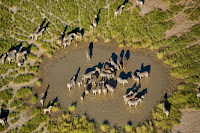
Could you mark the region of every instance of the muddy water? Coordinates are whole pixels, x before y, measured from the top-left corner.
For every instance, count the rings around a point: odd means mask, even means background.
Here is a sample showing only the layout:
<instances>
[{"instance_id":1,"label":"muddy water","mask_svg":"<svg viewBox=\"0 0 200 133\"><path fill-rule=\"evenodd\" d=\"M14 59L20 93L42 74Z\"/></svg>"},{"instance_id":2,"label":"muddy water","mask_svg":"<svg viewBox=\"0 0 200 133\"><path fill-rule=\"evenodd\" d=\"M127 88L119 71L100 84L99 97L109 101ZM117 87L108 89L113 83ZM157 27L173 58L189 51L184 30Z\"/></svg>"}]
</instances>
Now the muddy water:
<instances>
[{"instance_id":1,"label":"muddy water","mask_svg":"<svg viewBox=\"0 0 200 133\"><path fill-rule=\"evenodd\" d=\"M140 70L142 63L144 67L150 64L150 74L149 78L142 78L140 86L131 80L133 79L128 78L129 83L124 86L120 84L117 85L113 94L108 93L107 95L97 95L95 96L91 94L85 97L84 102L79 101L82 93L83 93L83 87L79 88L78 86L74 87L69 91L66 85L70 80L72 76L76 74L80 67L77 81L80 81L81 75L85 73L87 69L99 64L105 62L110 58L113 53L120 55L121 51L120 49L112 48L109 44L105 45L94 45L93 50L93 56L91 61L87 61L85 54L86 44L79 47L70 49L65 51L61 51L57 58L53 59L50 61L46 61L47 63L42 67L43 77L45 83L50 85L49 93L51 97L57 97L63 109L67 110L69 106L73 103L77 103L77 109L76 114L79 115L87 114L91 120L92 118L97 122L102 123L106 121L111 125L123 126L129 122L141 122L146 119L148 119L152 110L156 104L160 101L169 85L169 81L166 70L159 61L150 55L143 52L130 51L130 57L127 65L124 70L117 71L117 76L124 72L127 76L129 72L135 72L136 69ZM138 89L138 93L146 89L147 91L144 101L135 108L135 107L130 108L127 104L124 103L122 96L130 89ZM116 80L116 76L114 79Z\"/></svg>"}]
</instances>

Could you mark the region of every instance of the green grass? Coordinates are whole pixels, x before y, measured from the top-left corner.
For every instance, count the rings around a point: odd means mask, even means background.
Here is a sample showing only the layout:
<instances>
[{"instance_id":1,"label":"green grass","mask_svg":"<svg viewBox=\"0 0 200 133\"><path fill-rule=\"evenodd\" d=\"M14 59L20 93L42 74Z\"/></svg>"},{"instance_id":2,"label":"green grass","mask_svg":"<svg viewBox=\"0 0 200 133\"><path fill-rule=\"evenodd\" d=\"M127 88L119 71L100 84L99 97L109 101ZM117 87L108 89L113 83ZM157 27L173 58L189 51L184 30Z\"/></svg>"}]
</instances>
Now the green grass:
<instances>
[{"instance_id":1,"label":"green grass","mask_svg":"<svg viewBox=\"0 0 200 133\"><path fill-rule=\"evenodd\" d=\"M16 92L16 96L19 98L25 97L31 94L32 93L32 89L29 87L23 87L21 88Z\"/></svg>"},{"instance_id":2,"label":"green grass","mask_svg":"<svg viewBox=\"0 0 200 133\"><path fill-rule=\"evenodd\" d=\"M18 71L17 72L16 70L11 72L10 71L9 76L14 76L19 73L18 72Z\"/></svg>"},{"instance_id":3,"label":"green grass","mask_svg":"<svg viewBox=\"0 0 200 133\"><path fill-rule=\"evenodd\" d=\"M42 123L47 121L48 120L48 116L46 115L39 115L35 117L27 122L21 127L20 132L32 132L37 129L38 126Z\"/></svg>"},{"instance_id":4,"label":"green grass","mask_svg":"<svg viewBox=\"0 0 200 133\"><path fill-rule=\"evenodd\" d=\"M75 105L71 105L69 108L69 111L73 113L75 112L76 108L76 106Z\"/></svg>"},{"instance_id":5,"label":"green grass","mask_svg":"<svg viewBox=\"0 0 200 133\"><path fill-rule=\"evenodd\" d=\"M19 117L17 117L11 120L11 124L12 124L16 123L19 119Z\"/></svg>"},{"instance_id":6,"label":"green grass","mask_svg":"<svg viewBox=\"0 0 200 133\"><path fill-rule=\"evenodd\" d=\"M13 97L12 90L13 89L6 89L8 90L1 91L0 94L0 100L9 100Z\"/></svg>"},{"instance_id":7,"label":"green grass","mask_svg":"<svg viewBox=\"0 0 200 133\"><path fill-rule=\"evenodd\" d=\"M184 7L184 5L170 5L170 9L172 13L176 13L181 11Z\"/></svg>"},{"instance_id":8,"label":"green grass","mask_svg":"<svg viewBox=\"0 0 200 133\"><path fill-rule=\"evenodd\" d=\"M39 66L27 66L27 71L32 72L34 72L36 74L38 72Z\"/></svg>"},{"instance_id":9,"label":"green grass","mask_svg":"<svg viewBox=\"0 0 200 133\"><path fill-rule=\"evenodd\" d=\"M189 20L196 21L194 20L199 20L200 12L200 7L198 7L198 8L194 10L191 14L189 18L191 19Z\"/></svg>"},{"instance_id":10,"label":"green grass","mask_svg":"<svg viewBox=\"0 0 200 133\"><path fill-rule=\"evenodd\" d=\"M37 56L35 54L31 53L30 54L29 53L27 57L30 59L36 59Z\"/></svg>"},{"instance_id":11,"label":"green grass","mask_svg":"<svg viewBox=\"0 0 200 133\"><path fill-rule=\"evenodd\" d=\"M33 108L35 109L31 110L30 115L33 116L39 115L43 113L43 109L41 108Z\"/></svg>"},{"instance_id":12,"label":"green grass","mask_svg":"<svg viewBox=\"0 0 200 133\"><path fill-rule=\"evenodd\" d=\"M65 35L77 28L83 29L86 34L90 30L89 26L92 22L95 14L100 13L98 14L99 20L98 25L91 37L84 38L87 41L97 42L97 37L104 39L104 42L108 42L115 38L118 43L120 48L124 48L128 47L133 48L149 48L152 50L158 50L157 54L158 58L162 58L166 64L172 67L170 74L176 78L184 79L187 85L180 85L177 90L171 93L169 99L171 106L170 114L168 118L162 113L161 107L157 105L152 113L152 120L130 126L126 125L123 131L144 132L170 132L173 125L179 124L181 115L180 110L186 107L199 108L199 103L195 97L197 89L194 84L199 83L199 73L198 69L199 63L199 45L188 47L190 45L200 39L200 28L198 24L191 28L190 31L183 34L179 38L175 36L165 39L165 32L173 27L174 23L171 20L173 15L178 13L185 8L184 2L180 4L180 0L164 0L170 2L169 11L165 11L160 9L156 9L140 17L140 10L137 6L132 10L125 10L132 6L130 2L126 3L124 10L118 17L114 18L114 11L125 1L121 0L114 1L108 0L109 5L109 10L102 8L106 6L106 1L100 0L97 2L96 0L86 1L52 1L46 1L36 0L32 1L6 0L1 0L2 5L0 5L0 16L1 20L0 27L1 31L0 44L0 54L5 53L11 48L21 44L25 47L29 47L31 53L36 53L39 49L39 45L47 52L37 60L41 62L44 55L46 55L51 58L55 51L59 49L55 44L49 43L50 39L59 37L61 32L63 32L67 23L68 27L66 28ZM115 129L110 129L108 125L97 125L91 122L84 116L82 118L74 117L73 113L76 109L75 106L70 106L68 114L64 114L59 120L51 120L47 125L48 131L57 132L98 132L101 130L115 132ZM7 62L3 65L0 64L0 73L5 74L10 69L14 70L8 76L0 78L0 87L7 85L14 80L11 78L16 76L14 83L28 83L37 75L39 63L34 64L34 66L27 65L17 71L14 71L17 67L15 62L10 64ZM40 123L39 119L43 119L42 109L37 109L31 111L35 117L24 125L19 132L32 132L38 127ZM30 40L30 34L34 31L36 27L42 24L44 22L44 26L48 23L47 30L44 32L43 37L39 37L34 44L28 44L26 40ZM200 13L197 1L194 1L184 13L189 16L189 19L196 22L199 18ZM10 105L10 107L17 107L16 110L21 111L26 110L30 107L20 99L15 99ZM2 105L3 108L7 108L6 105L13 95L11 90L0 91L0 99L5 101ZM27 90L18 90L18 97L25 97L32 93L28 88ZM17 12L15 13L11 12L7 7L12 7L17 5ZM37 97L33 96L28 100L32 105L36 102ZM33 74L21 74L16 77L18 72L25 73L25 67L28 72L35 73ZM59 111L59 106L54 106L51 111L54 112ZM29 54L28 58L37 59L34 54ZM40 80L35 82L39 86L41 86L41 82ZM41 14L44 14L46 19L41 18ZM78 11L80 11L80 23L79 20ZM0 131L4 130L3 129L0 124ZM4 129L8 127L7 124ZM15 115L13 112L13 118Z\"/></svg>"},{"instance_id":13,"label":"green grass","mask_svg":"<svg viewBox=\"0 0 200 133\"><path fill-rule=\"evenodd\" d=\"M42 82L43 81L39 80L35 82L37 83L36 84L39 86L41 86Z\"/></svg>"},{"instance_id":14,"label":"green grass","mask_svg":"<svg viewBox=\"0 0 200 133\"><path fill-rule=\"evenodd\" d=\"M27 73L29 74L21 74L17 76L14 80L15 85L16 84L23 83L27 83L33 79L34 78L34 74L33 74Z\"/></svg>"},{"instance_id":15,"label":"green grass","mask_svg":"<svg viewBox=\"0 0 200 133\"><path fill-rule=\"evenodd\" d=\"M104 124L100 125L100 127L101 131L106 132L108 132L110 128L108 124Z\"/></svg>"},{"instance_id":16,"label":"green grass","mask_svg":"<svg viewBox=\"0 0 200 133\"><path fill-rule=\"evenodd\" d=\"M11 118L15 118L13 117L19 116L20 112L13 112L9 113L8 117Z\"/></svg>"},{"instance_id":17,"label":"green grass","mask_svg":"<svg viewBox=\"0 0 200 133\"><path fill-rule=\"evenodd\" d=\"M15 100L10 104L10 108L12 108L16 107L24 102L20 99L16 100Z\"/></svg>"},{"instance_id":18,"label":"green grass","mask_svg":"<svg viewBox=\"0 0 200 133\"><path fill-rule=\"evenodd\" d=\"M28 109L29 107L30 106L26 104L22 104L22 105L16 108L16 111L24 111Z\"/></svg>"},{"instance_id":19,"label":"green grass","mask_svg":"<svg viewBox=\"0 0 200 133\"><path fill-rule=\"evenodd\" d=\"M33 96L30 100L30 103L33 104L37 101L37 96Z\"/></svg>"},{"instance_id":20,"label":"green grass","mask_svg":"<svg viewBox=\"0 0 200 133\"><path fill-rule=\"evenodd\" d=\"M31 51L36 51L34 52L39 51L39 49L36 45L32 44L31 47Z\"/></svg>"}]
</instances>

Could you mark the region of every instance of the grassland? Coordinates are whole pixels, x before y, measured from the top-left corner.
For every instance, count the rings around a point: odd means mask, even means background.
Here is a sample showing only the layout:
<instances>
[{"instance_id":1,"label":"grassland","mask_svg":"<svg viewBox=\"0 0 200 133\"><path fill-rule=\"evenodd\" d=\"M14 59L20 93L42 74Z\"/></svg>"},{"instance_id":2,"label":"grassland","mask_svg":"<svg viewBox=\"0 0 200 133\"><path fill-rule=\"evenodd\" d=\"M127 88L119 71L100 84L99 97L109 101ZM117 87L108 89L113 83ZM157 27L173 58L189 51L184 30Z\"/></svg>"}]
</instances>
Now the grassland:
<instances>
[{"instance_id":1,"label":"grassland","mask_svg":"<svg viewBox=\"0 0 200 133\"><path fill-rule=\"evenodd\" d=\"M98 131L109 132L116 132L120 131L133 132L170 132L173 125L179 125L181 114L180 110L187 107L199 109L200 103L196 98L196 94L200 80L200 73L199 69L200 63L199 56L200 46L198 42L200 38L200 24L198 23L187 31L178 36L165 37L165 32L174 26L173 18L181 12L187 15L189 20L195 22L199 22L200 10L198 2L194 0L192 4L186 5L187 1L173 0L164 0L170 2L169 10L165 11L161 9L156 9L140 17L140 8L132 6L130 2L126 3L124 10L116 19L113 12L125 1L121 0L114 1L108 0L104 1L100 0L77 0L64 1L50 0L52 1L36 0L27 1L19 0L0 0L0 16L1 20L0 25L0 55L7 52L12 48L20 44L25 47L29 47L31 52L28 56L24 67L18 68L15 62L0 64L0 101L2 101L0 107L4 110L13 109L8 117L8 121L5 126L0 125L0 131L7 131L14 132L18 131L23 132L31 132L37 130L40 125L44 124L42 128L46 126L48 132L94 132ZM102 37L106 43L112 39L116 39L120 47L127 47L135 49L144 48L148 48L156 52L158 57L167 65L171 68L171 76L184 81L178 85L177 89L169 94L168 102L164 103L170 106L170 114L168 118L162 113L161 106L158 104L152 112L151 119L143 123L133 123L133 125L127 125L124 127L115 129L106 124L102 125L91 122L86 116L78 117L73 114L75 107L71 107L56 120L52 117L48 115L44 115L41 108L38 104L37 94L27 85L33 81L39 86L43 83L37 77L40 61L41 62L44 55L50 57L60 48L55 44L61 32L69 33L77 28L84 31L86 35L90 32L90 25L97 13L99 19L97 28L93 32L83 39L87 40L94 41ZM47 26L43 36L38 38L38 40L31 41L30 34L40 25ZM8 128L18 121L23 118L24 112L31 112L31 117L23 124L19 127ZM59 112L59 106L55 106L53 113ZM11 89L12 84L20 85ZM44 52L41 55L40 51ZM27 98L32 99L27 101Z\"/></svg>"}]
</instances>

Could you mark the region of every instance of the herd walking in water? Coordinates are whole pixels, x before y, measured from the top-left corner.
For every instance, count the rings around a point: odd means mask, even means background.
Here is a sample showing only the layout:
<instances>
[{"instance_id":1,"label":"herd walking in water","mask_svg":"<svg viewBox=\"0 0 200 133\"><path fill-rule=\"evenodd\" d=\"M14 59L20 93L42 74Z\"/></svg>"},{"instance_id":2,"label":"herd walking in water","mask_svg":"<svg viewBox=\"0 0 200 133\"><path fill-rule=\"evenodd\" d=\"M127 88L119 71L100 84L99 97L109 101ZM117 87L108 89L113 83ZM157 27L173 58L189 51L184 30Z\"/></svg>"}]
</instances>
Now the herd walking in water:
<instances>
[{"instance_id":1,"label":"herd walking in water","mask_svg":"<svg viewBox=\"0 0 200 133\"><path fill-rule=\"evenodd\" d=\"M125 87L125 84L129 84L130 81L129 81L121 76L117 76L116 72L126 68L129 58L126 53L122 56L117 56L117 54L115 59L112 55L106 62L98 64L84 74L80 76L78 81L76 83L76 79L78 78L77 74L72 76L71 80L70 80L66 83L67 87L69 90L74 89L76 89L76 84L79 88L83 86L83 92L80 98L81 101L84 101L85 98L90 95L101 95L101 94L105 95L109 93L113 94L116 88L116 86L121 84ZM130 91L129 93L123 96L125 104L129 104L129 107L136 106L143 101L144 97L145 94L140 94L136 92ZM149 72L147 71L135 71L135 72L132 76L132 81L137 83L138 84L139 84L141 79L147 77L149 77ZM85 51L86 55L85 55L87 60L90 61L92 60L92 48L91 50L89 46ZM127 53L129 53L130 54L128 50Z\"/></svg>"}]
</instances>

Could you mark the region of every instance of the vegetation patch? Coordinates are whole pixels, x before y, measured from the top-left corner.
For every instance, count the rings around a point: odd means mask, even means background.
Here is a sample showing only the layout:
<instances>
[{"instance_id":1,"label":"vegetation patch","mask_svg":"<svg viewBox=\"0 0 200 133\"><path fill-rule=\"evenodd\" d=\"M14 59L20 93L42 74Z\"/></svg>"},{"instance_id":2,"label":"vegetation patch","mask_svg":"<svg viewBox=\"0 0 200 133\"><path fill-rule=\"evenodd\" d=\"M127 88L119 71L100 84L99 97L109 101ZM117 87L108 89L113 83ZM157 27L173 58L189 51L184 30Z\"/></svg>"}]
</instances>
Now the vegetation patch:
<instances>
[{"instance_id":1,"label":"vegetation patch","mask_svg":"<svg viewBox=\"0 0 200 133\"><path fill-rule=\"evenodd\" d=\"M25 97L32 93L32 89L29 87L23 87L19 89L16 93L16 95L18 98Z\"/></svg>"},{"instance_id":2,"label":"vegetation patch","mask_svg":"<svg viewBox=\"0 0 200 133\"><path fill-rule=\"evenodd\" d=\"M15 100L10 104L10 108L12 108L16 107L21 104L23 103L22 99L17 99L19 100Z\"/></svg>"},{"instance_id":3,"label":"vegetation patch","mask_svg":"<svg viewBox=\"0 0 200 133\"><path fill-rule=\"evenodd\" d=\"M12 89L6 89L8 90L1 91L0 94L0 100L10 100L13 96Z\"/></svg>"},{"instance_id":4,"label":"vegetation patch","mask_svg":"<svg viewBox=\"0 0 200 133\"><path fill-rule=\"evenodd\" d=\"M14 80L15 85L16 84L21 83L27 83L33 79L34 78L34 74L28 74L30 73L26 74L21 74L17 76Z\"/></svg>"},{"instance_id":5,"label":"vegetation patch","mask_svg":"<svg viewBox=\"0 0 200 133\"><path fill-rule=\"evenodd\" d=\"M37 129L38 126L42 123L47 121L48 120L48 116L46 115L39 115L35 117L24 124L19 131L22 132L32 132Z\"/></svg>"}]
</instances>

